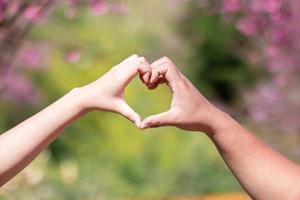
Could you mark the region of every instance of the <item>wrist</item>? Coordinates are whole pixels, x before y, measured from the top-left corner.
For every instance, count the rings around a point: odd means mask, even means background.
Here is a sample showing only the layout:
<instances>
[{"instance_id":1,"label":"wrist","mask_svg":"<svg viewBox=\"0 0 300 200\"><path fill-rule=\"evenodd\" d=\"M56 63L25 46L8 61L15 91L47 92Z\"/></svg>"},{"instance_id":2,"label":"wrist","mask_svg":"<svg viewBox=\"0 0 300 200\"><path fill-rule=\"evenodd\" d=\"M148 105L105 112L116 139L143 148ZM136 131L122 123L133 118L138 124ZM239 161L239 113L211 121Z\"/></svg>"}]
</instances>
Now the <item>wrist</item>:
<instances>
[{"instance_id":1,"label":"wrist","mask_svg":"<svg viewBox=\"0 0 300 200\"><path fill-rule=\"evenodd\" d=\"M215 107L214 107L210 114L209 125L208 124L209 129L206 133L209 137L213 137L219 134L225 130L226 130L232 120L231 116Z\"/></svg>"},{"instance_id":2,"label":"wrist","mask_svg":"<svg viewBox=\"0 0 300 200\"><path fill-rule=\"evenodd\" d=\"M88 112L90 110L86 99L87 99L84 94L84 88L82 87L76 87L69 91L69 93L67 95L73 103L74 109L78 111L80 114L84 114Z\"/></svg>"}]
</instances>

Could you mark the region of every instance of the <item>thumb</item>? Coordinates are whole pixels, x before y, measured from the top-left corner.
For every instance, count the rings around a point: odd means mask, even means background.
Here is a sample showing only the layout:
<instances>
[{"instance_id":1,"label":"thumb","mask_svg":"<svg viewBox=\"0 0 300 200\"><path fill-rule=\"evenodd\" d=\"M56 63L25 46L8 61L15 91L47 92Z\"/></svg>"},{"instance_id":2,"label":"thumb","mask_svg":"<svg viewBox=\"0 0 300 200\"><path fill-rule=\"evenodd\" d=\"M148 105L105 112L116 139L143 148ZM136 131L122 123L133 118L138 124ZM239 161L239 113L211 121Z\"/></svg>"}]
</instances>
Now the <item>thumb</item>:
<instances>
[{"instance_id":1,"label":"thumb","mask_svg":"<svg viewBox=\"0 0 300 200\"><path fill-rule=\"evenodd\" d=\"M141 119L139 115L125 102L123 100L119 105L117 111L118 112L129 120L136 124L136 125L139 129L141 125Z\"/></svg>"},{"instance_id":2,"label":"thumb","mask_svg":"<svg viewBox=\"0 0 300 200\"><path fill-rule=\"evenodd\" d=\"M159 114L150 116L145 119L144 120L141 125L141 129L144 129L154 127L166 126L173 125L174 123L171 111L167 111Z\"/></svg>"}]
</instances>

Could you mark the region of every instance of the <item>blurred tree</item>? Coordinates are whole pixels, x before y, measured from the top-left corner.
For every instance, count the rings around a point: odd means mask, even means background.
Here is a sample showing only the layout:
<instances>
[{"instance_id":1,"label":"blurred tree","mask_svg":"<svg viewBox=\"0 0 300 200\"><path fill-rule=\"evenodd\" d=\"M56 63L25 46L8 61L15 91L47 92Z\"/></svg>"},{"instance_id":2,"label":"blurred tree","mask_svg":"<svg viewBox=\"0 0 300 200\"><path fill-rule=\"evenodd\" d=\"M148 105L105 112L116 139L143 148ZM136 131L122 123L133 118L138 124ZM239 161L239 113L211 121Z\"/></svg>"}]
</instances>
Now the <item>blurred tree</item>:
<instances>
[{"instance_id":1,"label":"blurred tree","mask_svg":"<svg viewBox=\"0 0 300 200\"><path fill-rule=\"evenodd\" d=\"M126 14L127 10L125 4L115 1L110 3L104 0L66 0L62 1L52 0L16 0L12 1L8 0L0 0L0 89L1 97L0 99L22 104L27 103L37 103L37 95L34 88L34 84L25 76L30 72L41 68L45 68L46 65L45 60L47 48L42 44L37 41L31 41L29 42L27 37L33 27L40 23L46 18L47 18L53 9L59 6L65 6L65 16L70 20L74 19L81 8L88 7L92 15L103 15L110 11L119 15ZM80 51L77 49L71 49L66 56L66 60L70 62L77 62L80 58Z\"/></svg>"},{"instance_id":2,"label":"blurred tree","mask_svg":"<svg viewBox=\"0 0 300 200\"><path fill-rule=\"evenodd\" d=\"M48 11L56 1L52 0L43 0L29 1L25 0L17 1L13 1L1 0L0 3L0 85L1 99L7 98L15 102L34 102L33 93L33 87L30 81L22 74L17 72L20 69L16 69L16 59L26 37L33 26L35 24L40 20L42 16L46 15ZM23 52L22 61L34 65L38 64L40 56L41 56L37 50L32 48Z\"/></svg>"},{"instance_id":3,"label":"blurred tree","mask_svg":"<svg viewBox=\"0 0 300 200\"><path fill-rule=\"evenodd\" d=\"M300 105L299 101L300 95L295 93L300 83L298 74L300 69L300 61L299 56L300 52L299 37L300 30L297 24L300 14L299 10L300 4L298 0L276 0L256 1L230 0L214 1L199 0L192 1L192 5L183 24L183 28L188 39L194 48L194 54L192 60L195 60L195 64L198 68L197 73L199 76L200 84L210 95L214 90L225 102L230 102L238 96L243 98L243 104L247 110L250 117L255 122L273 129L280 130L284 132L298 133L300 129L299 113ZM246 90L241 90L237 92L241 86L249 83L253 80L254 74L259 78L254 87L250 87ZM264 76L257 76L259 74Z\"/></svg>"},{"instance_id":4,"label":"blurred tree","mask_svg":"<svg viewBox=\"0 0 300 200\"><path fill-rule=\"evenodd\" d=\"M51 147L51 154L46 153L50 159L48 164L43 164L39 170L43 172L43 176L32 185L30 181L34 180L37 170L30 167L25 179L17 182L5 198L10 199L100 199L121 199L135 197L158 199L170 195L198 195L204 192L221 192L241 189L238 185L217 154L211 143L203 136L196 134L183 134L180 130L170 128L151 130L152 134L142 134L125 119L109 113L95 112L85 117L67 129ZM32 30L27 43L19 50L21 57L22 63L17 62L14 69L33 84L44 98L37 102L44 106L52 102L72 87L84 84L93 80L106 71L114 64L133 52L140 52L148 57L156 58L162 54L174 55L172 49L182 44L180 43L174 45L175 35L169 26L169 7L165 8L160 0L136 1L127 6L116 1L107 2L99 1L91 5L79 4L72 6L74 1L70 1L59 9L41 26ZM158 112L168 109L170 101L170 94L168 88L161 87L151 93L137 80L126 89L126 98L140 114L145 115ZM28 111L29 106L25 105L15 106L8 102L0 101L1 110L0 123L2 130L6 129L20 121L20 116L29 116L38 110L36 103L34 111ZM50 66L44 70L41 65L41 60L36 51L49 58L45 64ZM129 14L123 16L130 7ZM39 70L42 74L37 74L35 68ZM12 86L17 82L12 81ZM109 12L113 13L104 15Z\"/></svg>"},{"instance_id":5,"label":"blurred tree","mask_svg":"<svg viewBox=\"0 0 300 200\"><path fill-rule=\"evenodd\" d=\"M39 92L39 86L42 82L42 77L46 71L47 63L51 48L49 42L30 37L31 32L34 27L44 23L51 14L54 9L60 8L63 10L64 20L68 23L75 19L80 11L86 9L92 16L102 16L109 12L119 15L123 15L127 13L127 8L125 4L119 1L89 0L66 0L62 1L52 0L0 0L0 103L2 123L0 124L0 128L6 129L13 126L28 117L28 113L36 112L38 106L45 102L41 102L41 96ZM53 158L60 161L68 151L68 149L62 139L57 139L50 148ZM81 59L81 50L76 48L70 48L66 53L65 60L70 63L75 64ZM53 97L57 94L48 88L47 94ZM49 103L55 99L48 99Z\"/></svg>"},{"instance_id":6,"label":"blurred tree","mask_svg":"<svg viewBox=\"0 0 300 200\"><path fill-rule=\"evenodd\" d=\"M246 46L247 42L244 38L230 23L226 23L220 16L214 15L209 15L205 12L200 11L197 2L192 2L181 22L180 29L182 34L190 44L191 48L190 59L192 76L196 81L196 85L207 95L214 98L218 101L224 102L228 105L236 103L240 99L240 89L244 86L250 84L254 79L254 72L244 58L242 52L240 52L241 47Z\"/></svg>"}]
</instances>

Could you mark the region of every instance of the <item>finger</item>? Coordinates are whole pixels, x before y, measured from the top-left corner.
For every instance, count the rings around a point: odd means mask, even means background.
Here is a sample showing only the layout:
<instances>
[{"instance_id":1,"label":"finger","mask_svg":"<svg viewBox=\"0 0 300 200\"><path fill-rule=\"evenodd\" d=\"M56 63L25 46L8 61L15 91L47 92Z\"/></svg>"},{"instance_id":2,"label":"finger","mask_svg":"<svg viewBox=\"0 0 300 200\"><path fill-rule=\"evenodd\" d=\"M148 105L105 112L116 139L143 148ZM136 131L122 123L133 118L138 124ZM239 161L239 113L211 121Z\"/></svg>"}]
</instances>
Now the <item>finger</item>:
<instances>
[{"instance_id":1,"label":"finger","mask_svg":"<svg viewBox=\"0 0 300 200\"><path fill-rule=\"evenodd\" d=\"M157 86L157 83L155 86L155 84L158 80L160 83L165 82L171 89L173 92L176 87L177 82L181 79L179 70L177 69L175 65L169 58L165 57L164 57L160 59L151 64L152 68L152 71L151 78L148 85L147 85L150 89Z\"/></svg>"},{"instance_id":2,"label":"finger","mask_svg":"<svg viewBox=\"0 0 300 200\"><path fill-rule=\"evenodd\" d=\"M173 115L171 111L166 111L168 112L159 113L161 114L153 115L148 117L143 121L141 125L141 129L151 128L155 127L166 126L174 125L175 123Z\"/></svg>"},{"instance_id":3,"label":"finger","mask_svg":"<svg viewBox=\"0 0 300 200\"><path fill-rule=\"evenodd\" d=\"M139 57L137 54L134 54L130 56L124 60L122 62L118 64L119 67L123 67L121 66L124 65L132 63L138 61Z\"/></svg>"},{"instance_id":4,"label":"finger","mask_svg":"<svg viewBox=\"0 0 300 200\"><path fill-rule=\"evenodd\" d=\"M140 128L141 124L141 119L139 115L125 102L123 101L119 103L117 111L118 112L125 117L134 123L135 123L138 128Z\"/></svg>"},{"instance_id":5,"label":"finger","mask_svg":"<svg viewBox=\"0 0 300 200\"><path fill-rule=\"evenodd\" d=\"M175 67L175 64L167 57L165 56L161 58L152 63L151 66L154 67L161 65L164 65L170 67L172 66Z\"/></svg>"},{"instance_id":6,"label":"finger","mask_svg":"<svg viewBox=\"0 0 300 200\"><path fill-rule=\"evenodd\" d=\"M127 67L132 64L137 63L138 63L139 56L136 54L134 54L130 56L118 64L114 67L113 66L113 70L123 70L127 69L128 71L128 68Z\"/></svg>"},{"instance_id":7,"label":"finger","mask_svg":"<svg viewBox=\"0 0 300 200\"><path fill-rule=\"evenodd\" d=\"M139 59L140 65L138 69L140 75L140 79L141 79L143 83L148 83L150 79L151 73L152 68L151 67L147 60L143 57L140 57Z\"/></svg>"},{"instance_id":8,"label":"finger","mask_svg":"<svg viewBox=\"0 0 300 200\"><path fill-rule=\"evenodd\" d=\"M118 65L118 69L117 73L122 77L123 81L127 84L138 74L138 69L140 65L139 56L135 54L126 59Z\"/></svg>"},{"instance_id":9,"label":"finger","mask_svg":"<svg viewBox=\"0 0 300 200\"><path fill-rule=\"evenodd\" d=\"M167 66L161 66L157 65L152 67L152 71L150 79L148 83L146 84L149 89L153 89L155 88L161 83L165 82L165 75L167 71Z\"/></svg>"},{"instance_id":10,"label":"finger","mask_svg":"<svg viewBox=\"0 0 300 200\"><path fill-rule=\"evenodd\" d=\"M147 87L149 90L153 90L157 88L159 86L160 82L159 80L158 82L157 82L153 84L148 84Z\"/></svg>"},{"instance_id":11,"label":"finger","mask_svg":"<svg viewBox=\"0 0 300 200\"><path fill-rule=\"evenodd\" d=\"M135 54L134 54L123 61L114 67L113 67L111 71L116 74L116 77L119 83L120 83L125 87L138 73L138 69L140 65L139 56Z\"/></svg>"},{"instance_id":12,"label":"finger","mask_svg":"<svg viewBox=\"0 0 300 200\"><path fill-rule=\"evenodd\" d=\"M122 87L126 87L131 80L138 74L140 74L143 76L140 76L143 81L148 81L150 76L151 71L151 67L144 57L139 57L135 54L126 59L118 65L117 66L115 70L114 68L116 75L117 73L118 81L124 86Z\"/></svg>"},{"instance_id":13,"label":"finger","mask_svg":"<svg viewBox=\"0 0 300 200\"><path fill-rule=\"evenodd\" d=\"M147 84L149 81L151 76L151 72L146 72L145 74L141 74L140 72L139 76L141 81L145 84Z\"/></svg>"},{"instance_id":14,"label":"finger","mask_svg":"<svg viewBox=\"0 0 300 200\"><path fill-rule=\"evenodd\" d=\"M153 85L158 82L158 81L160 74L159 70L157 69L153 69L151 75L150 79L147 85L151 86L152 85Z\"/></svg>"}]
</instances>

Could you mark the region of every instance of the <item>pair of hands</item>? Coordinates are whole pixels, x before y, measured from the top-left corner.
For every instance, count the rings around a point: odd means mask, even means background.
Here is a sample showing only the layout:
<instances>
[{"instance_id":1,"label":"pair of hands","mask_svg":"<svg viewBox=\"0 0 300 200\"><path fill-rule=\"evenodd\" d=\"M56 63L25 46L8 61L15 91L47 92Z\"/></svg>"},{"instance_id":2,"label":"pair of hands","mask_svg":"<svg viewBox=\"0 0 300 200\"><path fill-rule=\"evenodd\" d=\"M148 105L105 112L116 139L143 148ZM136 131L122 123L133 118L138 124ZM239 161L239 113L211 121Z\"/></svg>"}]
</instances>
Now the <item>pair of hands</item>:
<instances>
[{"instance_id":1,"label":"pair of hands","mask_svg":"<svg viewBox=\"0 0 300 200\"><path fill-rule=\"evenodd\" d=\"M137 127L143 129L162 126L175 126L185 130L196 131L200 131L208 133L213 133L217 123L217 117L221 112L205 99L186 77L180 72L172 61L166 57L159 59L150 65L145 58L136 55L132 55L119 64L115 66L109 71L97 80L87 85L80 88L81 104L82 109L86 111L95 110L101 110L119 113L135 123ZM167 84L173 95L171 105L168 111L155 115L150 116L142 121L139 115L125 102L124 91L126 87L130 82L138 74L142 82L146 85L148 89L155 89L160 84Z\"/></svg>"}]
</instances>

